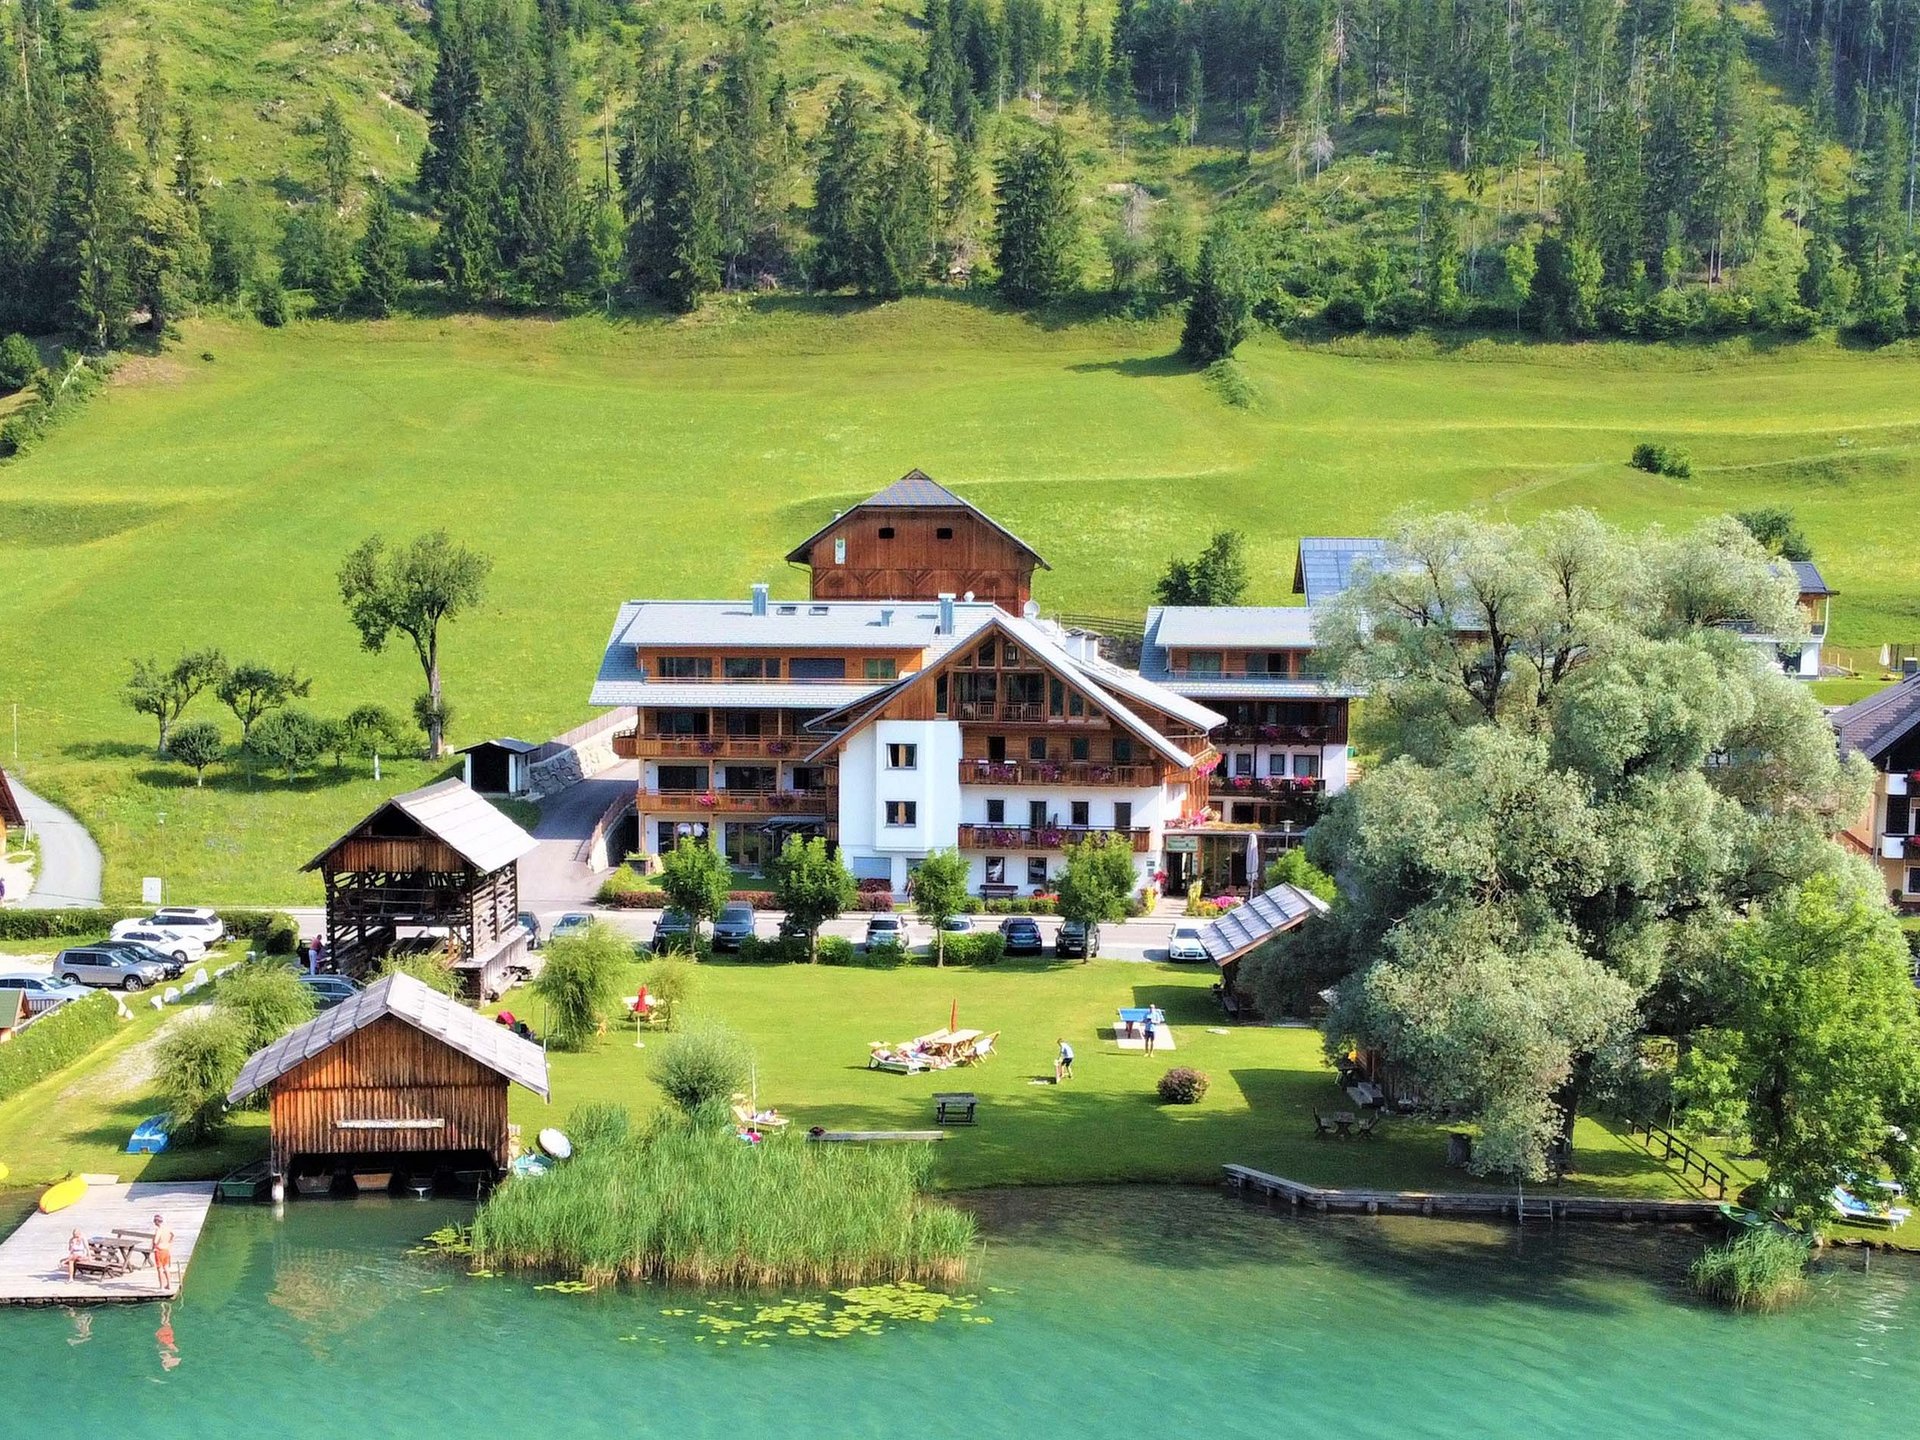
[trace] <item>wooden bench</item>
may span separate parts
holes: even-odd
[[[936,1110],[936,1124],[974,1124],[976,1120],[977,1096],[971,1092],[935,1093],[933,1097]]]
[[[1018,886],[1013,884],[997,883],[982,883],[979,892],[982,899],[1010,899],[1018,896]]]

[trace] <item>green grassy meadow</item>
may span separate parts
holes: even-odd
[[[1744,340],[1706,348],[1408,340],[1309,345],[1262,338],[1241,350],[1259,401],[1233,410],[1173,355],[1173,324],[1029,320],[959,298],[872,305],[776,300],[719,303],[684,321],[430,319],[286,328],[200,320],[164,355],[129,359],[107,392],[30,456],[0,468],[0,707],[20,705],[20,772],[82,815],[108,852],[108,900],[135,897],[141,875],[165,876],[170,898],[225,903],[313,901],[319,892],[296,868],[381,795],[430,777],[420,762],[285,782],[220,771],[197,791],[184,771],[152,761],[153,728],[117,695],[130,658],[202,645],[307,668],[322,713],[373,700],[404,710],[422,686],[411,652],[361,653],[333,581],[343,552],[373,530],[399,538],[438,525],[496,558],[488,602],[444,637],[456,743],[506,732],[538,740],[579,720],[616,603],[631,596],[743,596],[754,579],[802,595],[806,578],[779,558],[798,537],[917,464],[1035,543],[1053,564],[1035,586],[1044,608],[1138,615],[1168,557],[1230,524],[1251,537],[1255,601],[1286,602],[1300,534],[1371,532],[1400,505],[1465,506],[1512,518],[1583,503],[1631,526],[1774,502],[1793,506],[1837,588],[1834,640],[1855,646],[1920,637],[1920,564],[1906,538],[1920,495],[1920,367],[1905,349],[1860,353],[1819,341],[1777,349]],[[1625,464],[1640,439],[1678,441],[1695,457],[1691,481],[1648,476]],[[237,726],[209,696],[189,712]]]

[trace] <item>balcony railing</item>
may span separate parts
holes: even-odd
[[[1015,724],[1078,725],[1104,723],[1105,715],[1092,713],[1051,713],[1045,703],[1006,701],[993,702],[956,700],[950,704],[948,715],[956,721]]]
[[[1251,776],[1230,776],[1216,770],[1209,778],[1209,792],[1216,797],[1256,800],[1267,799],[1293,799],[1316,796],[1325,788],[1322,777],[1286,776],[1255,777]]]
[[[835,792],[825,789],[795,790],[744,790],[720,789],[698,790],[647,788],[639,792],[641,808],[653,810],[774,815],[801,811],[832,810],[836,802]]]
[[[748,736],[719,736],[649,735],[628,731],[614,736],[614,751],[619,758],[724,759],[750,758],[755,759],[795,756],[808,752],[821,743],[818,739],[788,735]]]
[[[1261,670],[1198,668],[1188,665],[1168,666],[1168,675],[1176,680],[1210,681],[1293,682],[1324,682],[1330,677],[1322,666],[1306,666],[1292,672]]]
[[[1001,761],[975,759],[961,761],[960,778],[964,784],[1026,786],[1046,785],[1107,786],[1138,788],[1151,787],[1159,781],[1156,769],[1150,765],[1087,762]]]
[[[1017,826],[962,824],[959,828],[958,844],[962,850],[996,850],[1013,851],[1058,850],[1096,837],[1128,845],[1134,853],[1148,853],[1151,843],[1151,831],[1144,828],[1127,830],[1093,827],[1064,826],[1024,827]]]
[[[1333,727],[1325,724],[1229,724],[1212,732],[1215,739],[1229,742],[1281,744],[1288,743],[1327,744],[1334,739]]]

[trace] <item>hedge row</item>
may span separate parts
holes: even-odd
[[[883,946],[870,950],[840,936],[821,936],[816,949],[818,964],[889,969],[911,964],[934,964],[931,946],[925,954],[911,952],[900,946]],[[947,965],[986,965],[998,963],[1004,954],[1004,939],[996,931],[971,934],[951,934],[946,937],[945,958]],[[741,942],[736,958],[745,963],[771,964],[804,963],[808,959],[804,937],[761,938],[748,936]]]
[[[141,917],[142,912],[94,907],[56,909],[0,909],[0,939],[11,940],[59,939],[103,935],[119,920]]]
[[[68,1004],[26,1026],[11,1042],[0,1047],[0,1103],[13,1098],[41,1080],[75,1062],[116,1032],[119,1008],[113,996],[98,992]]]

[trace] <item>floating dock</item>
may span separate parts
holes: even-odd
[[[52,1214],[32,1213],[0,1247],[0,1304],[72,1304],[170,1299],[178,1295],[217,1188],[212,1182],[92,1184],[80,1200]],[[64,1268],[68,1239],[75,1228],[90,1238],[124,1230],[151,1231],[153,1215],[162,1215],[176,1235],[169,1286],[158,1286],[150,1264],[113,1278],[90,1277],[68,1280]]]
[[[1661,1200],[1595,1196],[1564,1196],[1538,1190],[1524,1196],[1499,1192],[1461,1193],[1331,1189],[1316,1187],[1232,1163],[1224,1166],[1228,1186],[1245,1196],[1262,1196],[1275,1205],[1284,1200],[1290,1207],[1324,1213],[1447,1216],[1556,1221],[1571,1219],[1679,1223],[1693,1223],[1718,1219],[1722,1208],[1716,1201]]]

